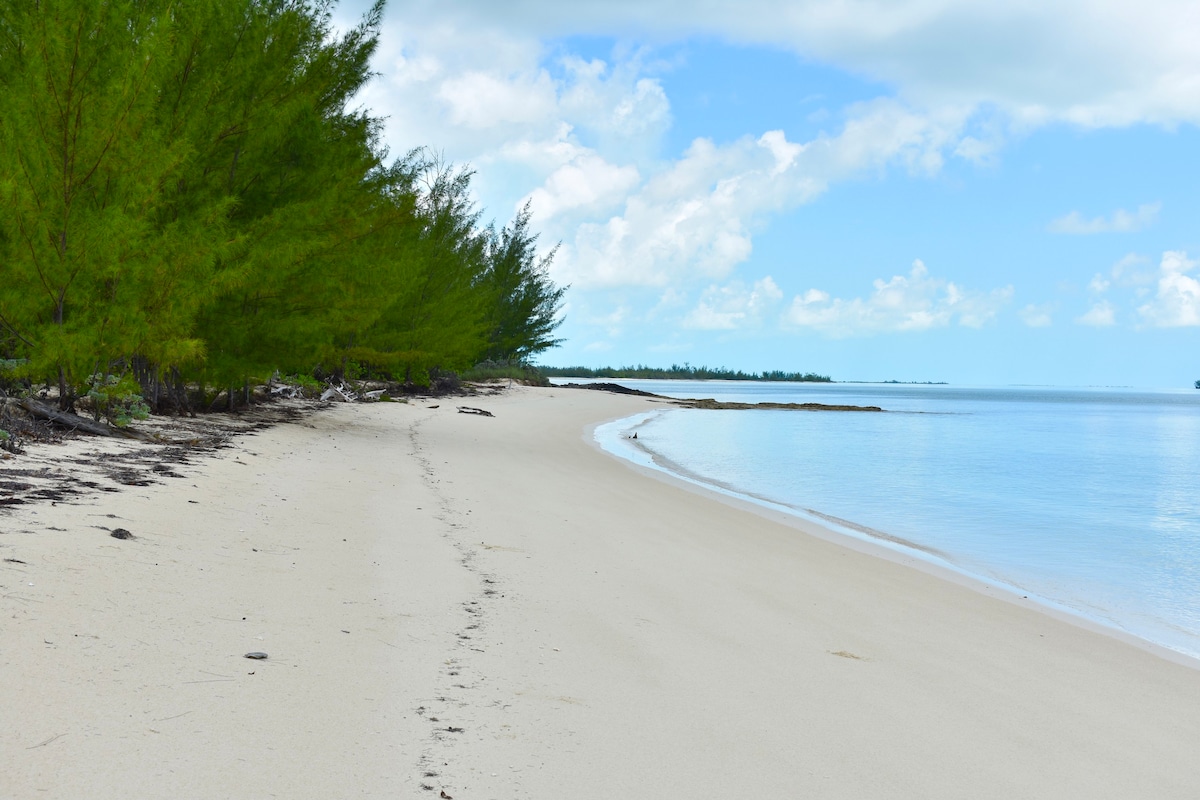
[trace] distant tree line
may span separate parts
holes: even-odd
[[[584,367],[554,367],[538,366],[537,370],[547,377],[619,378],[648,379],[727,380],[756,381],[823,382],[832,382],[830,377],[810,372],[804,373],[773,370],[760,373],[747,373],[740,370],[673,365],[665,369],[639,365],[616,368],[607,367],[595,369]]]
[[[421,384],[433,370],[459,370],[483,359],[520,363],[553,345],[563,293],[546,275],[552,253],[539,257],[528,206],[503,228],[483,224],[469,193],[472,174],[421,148],[391,160],[380,140],[381,120],[349,105],[369,77],[383,8],[382,0],[350,31],[335,34],[328,0],[0,0],[0,363],[7,365],[0,379],[51,384],[66,410],[80,397],[118,384],[134,386],[151,406],[187,404],[188,387],[238,387],[280,371],[342,375],[349,366]]]

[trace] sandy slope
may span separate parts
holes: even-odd
[[[0,562],[0,765],[0,797],[307,797],[604,798],[642,797],[1001,798],[1195,797],[1200,783],[1200,671],[908,567],[848,549],[642,473],[597,451],[583,435],[587,424],[648,408],[643,399],[553,388],[471,401],[496,413],[494,419],[457,414],[452,401],[341,407],[242,439],[237,449],[180,468],[185,477],[62,505],[24,506],[0,513],[0,556],[27,563]],[[120,542],[107,534],[119,525],[137,537]],[[267,662],[243,659],[253,649],[270,653]]]

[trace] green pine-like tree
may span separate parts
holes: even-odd
[[[369,78],[383,7],[377,2],[354,29],[338,34],[331,25],[332,2],[316,0],[0,0],[0,255],[0,357],[30,378],[57,383],[64,409],[89,388],[135,377],[152,406],[160,403],[160,388],[178,401],[185,383],[234,388],[279,369],[341,372],[350,360],[420,383],[435,369],[461,369],[484,357],[521,360],[552,345],[563,291],[545,274],[551,256],[537,258],[528,207],[498,233],[482,226],[470,192],[471,170],[451,167],[423,149],[387,165],[378,120],[350,104]]]
[[[488,231],[485,259],[487,265],[482,284],[491,295],[487,322],[489,327],[486,355],[488,360],[527,363],[532,356],[557,345],[562,341],[551,337],[560,322],[558,316],[567,287],[556,287],[547,273],[558,247],[539,258],[536,248],[538,236],[530,230],[531,210],[528,202],[518,213],[512,222],[497,233],[493,230]]]
[[[113,0],[106,2],[0,0],[4,31],[0,41],[0,191],[0,251],[5,277],[0,283],[0,318],[32,374],[55,376],[62,406],[71,407],[77,386],[154,336],[173,355],[184,359],[197,351],[197,342],[182,330],[158,331],[155,275],[173,270],[167,255],[188,233],[178,228],[163,232],[155,225],[155,214],[186,156],[154,123],[154,105],[171,41],[169,20],[153,3]]]

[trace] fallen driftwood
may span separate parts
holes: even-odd
[[[358,394],[344,385],[344,384],[336,387],[331,385],[322,393],[320,399],[323,401],[338,400],[342,402],[352,402],[358,399]]]
[[[35,418],[46,420],[55,424],[99,436],[129,438],[144,441],[156,441],[155,437],[138,431],[116,427],[71,413],[59,410],[30,398],[9,399],[5,402],[19,407]]]
[[[301,386],[288,384],[275,384],[269,388],[269,394],[271,397],[292,399],[303,397],[303,389]]]
[[[457,409],[459,413],[470,414],[490,417],[494,417],[494,414],[485,410],[477,408],[464,406],[459,406]]]

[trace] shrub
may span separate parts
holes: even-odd
[[[150,416],[150,410],[143,397],[141,388],[135,380],[129,375],[118,376],[109,374],[95,373],[89,379],[86,397],[91,401],[94,418],[98,421],[103,418],[116,427],[126,427],[134,420],[145,420]]]

